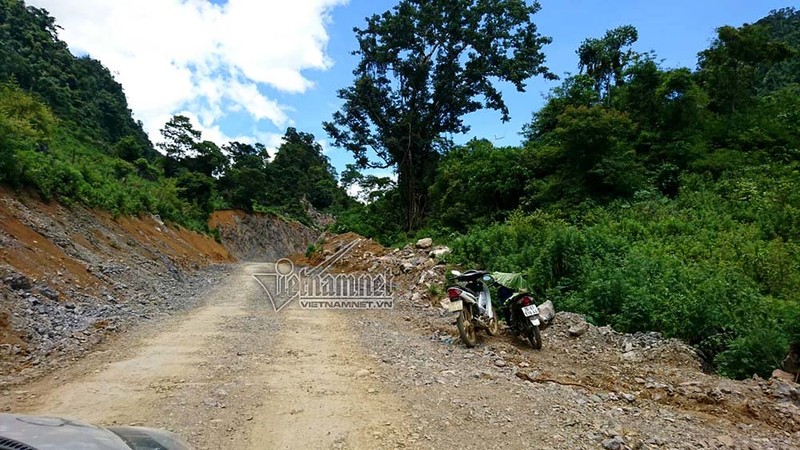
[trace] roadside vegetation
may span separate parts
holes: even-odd
[[[766,377],[800,341],[800,133],[800,11],[788,7],[742,28],[722,26],[708,49],[699,54],[696,68],[665,68],[655,53],[638,53],[632,49],[639,35],[633,26],[623,26],[586,40],[576,52],[578,74],[567,74],[524,130],[525,142],[520,146],[496,147],[487,139],[442,149],[422,185],[427,186],[425,219],[415,228],[403,227],[403,197],[396,188],[372,189],[372,202],[339,217],[336,231],[353,231],[376,238],[385,244],[400,245],[415,237],[432,236],[454,248],[449,261],[467,266],[524,273],[542,300],[552,300],[558,309],[584,313],[594,324],[609,324],[624,332],[655,330],[687,341],[701,351],[708,364],[729,377],[744,378],[756,374]]]

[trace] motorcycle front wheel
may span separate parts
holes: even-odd
[[[477,334],[475,325],[472,322],[472,314],[469,306],[466,306],[459,315],[457,319],[457,325],[461,339],[467,347],[474,347],[477,342]]]
[[[531,324],[526,331],[526,337],[529,343],[533,349],[540,350],[542,347],[542,340],[540,331],[538,326],[535,326]]]
[[[496,317],[493,317],[488,321],[487,326],[488,324],[487,333],[491,336],[497,336],[499,333],[499,322]]]

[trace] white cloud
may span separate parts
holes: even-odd
[[[209,140],[227,111],[245,111],[255,123],[265,119],[280,128],[292,123],[288,114],[289,108],[264,94],[266,87],[292,93],[304,93],[314,84],[302,74],[307,69],[325,70],[333,64],[325,52],[328,36],[325,28],[331,9],[347,0],[230,0],[219,6],[205,0],[83,0],[78,2],[61,0],[28,0],[29,4],[47,9],[63,29],[59,34],[75,53],[88,53],[108,67],[123,86],[136,118],[142,120],[152,139],[159,139],[158,131],[170,116],[186,109],[209,135],[203,137]]]

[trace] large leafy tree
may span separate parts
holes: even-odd
[[[224,151],[230,156],[232,163],[224,175],[219,179],[218,186],[221,194],[231,207],[251,211],[256,204],[263,204],[268,187],[269,178],[267,172],[269,161],[269,156],[266,148],[263,144],[257,143],[253,145],[239,142],[231,142],[222,147]]]
[[[201,141],[201,132],[194,129],[189,118],[182,115],[176,115],[171,118],[160,131],[165,140],[157,145],[166,153],[165,171],[168,176],[177,175],[182,169],[202,174],[209,177],[223,175],[229,163],[228,159],[214,142],[208,141]]]
[[[411,229],[419,225],[427,206],[427,188],[441,150],[449,144],[446,134],[467,132],[469,128],[463,121],[463,115],[485,108],[500,111],[503,122],[509,120],[509,111],[494,81],[507,81],[523,92],[527,78],[537,75],[555,78],[544,65],[543,46],[551,40],[539,34],[531,18],[541,8],[537,2],[527,3],[523,0],[404,0],[392,10],[369,18],[365,28],[355,30],[359,45],[355,53],[362,58],[354,71],[355,79],[353,85],[338,92],[345,104],[324,127],[337,146],[351,150],[361,168],[372,167],[395,168],[406,218],[405,227]]]

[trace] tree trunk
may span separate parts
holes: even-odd
[[[427,208],[428,190],[429,181],[435,171],[438,155],[432,151],[426,153],[407,151],[398,166],[398,184],[404,209],[405,228],[408,232],[417,229],[422,225]]]

